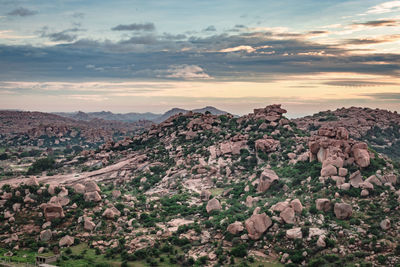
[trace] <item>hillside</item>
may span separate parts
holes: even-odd
[[[301,130],[309,130],[312,134],[321,127],[345,127],[349,132],[351,137],[356,139],[365,141],[375,150],[392,158],[400,159],[400,115],[395,112],[377,109],[350,107],[352,108],[343,108],[332,111],[328,111],[320,112],[316,114],[293,120]]]
[[[228,114],[220,115],[194,113],[176,114],[145,131],[119,141],[108,141],[96,149],[83,151],[72,159],[39,171],[33,176],[0,180],[1,191],[0,220],[0,243],[3,253],[9,253],[11,259],[18,260],[25,254],[28,262],[38,253],[52,254],[60,250],[64,253],[56,264],[60,266],[106,266],[113,264],[128,266],[393,266],[400,264],[400,247],[398,243],[400,230],[400,201],[399,166],[369,148],[365,141],[352,137],[352,130],[342,126],[323,125],[310,132],[308,127],[298,128],[295,123],[283,117],[286,112],[280,105],[270,105],[238,118]],[[88,169],[101,161],[101,167]]]

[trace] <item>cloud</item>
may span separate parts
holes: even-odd
[[[142,45],[149,44],[154,44],[158,42],[158,40],[156,36],[152,35],[143,35],[141,36],[134,36],[130,38],[127,40],[123,40],[118,43],[123,44],[138,44]]]
[[[152,23],[148,23],[140,24],[135,23],[126,25],[121,24],[116,26],[112,28],[111,29],[111,30],[116,31],[154,31],[155,29],[155,25]]]
[[[24,17],[31,16],[37,14],[37,11],[31,10],[28,9],[23,7],[20,7],[13,10],[8,13],[7,14],[7,15],[12,16],[17,16]]]
[[[202,30],[205,32],[212,32],[216,31],[216,27],[212,25],[211,25],[206,28]]]
[[[372,87],[381,86],[398,85],[398,84],[391,82],[370,81],[368,80],[360,80],[348,79],[346,80],[336,80],[330,81],[323,83],[326,85],[334,86],[351,87]]]
[[[353,26],[360,27],[358,26],[365,27],[388,27],[397,26],[399,25],[399,21],[395,19],[383,19],[381,20],[377,20],[369,21],[361,23],[353,23],[352,26]]]
[[[343,44],[350,45],[365,45],[376,44],[392,42],[396,41],[400,39],[400,35],[389,35],[385,36],[382,36],[366,38],[352,39],[348,39],[344,40]]]
[[[224,49],[220,50],[220,52],[225,53],[233,52],[244,51],[250,53],[255,51],[256,49],[252,48],[254,47],[243,45],[240,46],[229,48]]]
[[[400,93],[394,92],[385,92],[381,93],[374,93],[364,94],[360,94],[360,96],[365,96],[378,100],[390,100],[399,101],[400,99]]]
[[[211,79],[211,77],[206,73],[204,71],[200,66],[194,65],[189,65],[183,64],[185,65],[172,65],[168,67],[170,68],[166,70],[165,69],[165,74],[161,74],[158,76],[162,77],[171,78],[175,78],[187,80],[198,79]]]
[[[378,5],[372,7],[368,9],[367,14],[380,14],[384,13],[395,12],[400,10],[400,1],[388,1],[390,2],[385,2]]]
[[[49,33],[48,31],[48,27],[43,27],[41,31],[39,31],[41,37],[50,38],[48,39],[54,42],[72,42],[76,40],[77,40],[78,36],[77,34],[74,33],[85,30],[78,28],[73,28],[64,30],[59,32],[55,32]]]

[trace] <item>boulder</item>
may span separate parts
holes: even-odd
[[[41,231],[40,236],[40,240],[44,242],[46,242],[50,240],[51,240],[52,236],[52,231],[48,229],[46,230]]]
[[[301,239],[302,237],[302,232],[300,227],[296,228],[290,229],[286,231],[286,237],[290,239]]]
[[[84,198],[86,202],[98,202],[102,200],[100,199],[102,199],[100,195],[97,191],[92,191],[94,192],[88,192],[84,194]]]
[[[67,235],[63,237],[62,237],[60,241],[59,242],[59,246],[61,247],[68,246],[72,246],[74,243],[74,238],[68,235]]]
[[[115,217],[119,217],[121,214],[121,212],[117,209],[114,207],[110,207],[112,208],[108,208],[103,212],[102,216],[109,219],[114,219]]]
[[[337,168],[331,164],[329,164],[327,165],[321,169],[321,176],[324,177],[332,176],[337,175]]]
[[[209,213],[215,210],[218,211],[222,209],[222,207],[219,201],[215,198],[214,198],[210,200],[209,200],[206,207],[207,213]]]
[[[264,213],[260,214],[253,214],[250,218],[245,221],[245,226],[249,237],[254,240],[258,240],[261,236],[272,224],[272,220]]]
[[[317,246],[321,248],[322,248],[326,247],[325,237],[326,239],[325,235],[320,235],[317,241]]]
[[[101,192],[101,191],[97,184],[93,181],[90,181],[86,183],[85,186],[85,192],[93,192],[98,191],[96,192]]]
[[[387,231],[385,230],[389,230],[391,226],[391,223],[389,219],[385,219],[381,221],[380,224],[381,229]]]
[[[378,179],[376,175],[371,175],[373,176],[368,177],[365,181],[378,186],[382,186],[382,184],[381,180]]]
[[[242,222],[237,221],[233,223],[229,225],[228,224],[227,231],[229,232],[234,235],[235,235],[243,231],[244,229]]]
[[[288,224],[294,224],[295,220],[295,213],[293,208],[289,207],[288,207],[280,213],[280,219],[281,217],[283,221]]]
[[[331,201],[329,199],[323,198],[321,199],[317,199],[316,202],[316,206],[317,210],[323,211],[326,212],[330,210],[331,208]]]
[[[73,190],[74,188],[75,193],[84,194],[85,192],[85,186],[79,183],[77,184],[76,184],[73,186]]]
[[[303,208],[303,207],[299,199],[295,199],[290,202],[290,206],[293,208],[296,213],[300,214],[302,212]]]
[[[208,201],[210,199],[211,193],[210,191],[206,190],[202,190],[200,196],[202,201]]]
[[[25,185],[30,186],[39,186],[39,184],[38,180],[34,177],[32,177],[28,178],[25,182]]]
[[[348,204],[344,203],[336,203],[334,207],[334,211],[335,215],[338,219],[347,219],[351,217],[352,215],[352,206]]]
[[[273,139],[260,139],[255,141],[255,147],[257,151],[261,151],[266,153],[276,151],[280,144],[281,143],[277,140]]]
[[[362,183],[363,182],[361,172],[358,170],[352,174],[351,174],[350,178],[349,176],[351,186],[356,187],[354,188],[358,188],[360,187],[360,183]]]
[[[344,177],[348,174],[348,170],[345,168],[339,168],[339,170],[338,175],[342,177]]]
[[[85,216],[84,223],[84,229],[87,231],[92,231],[95,227],[96,226],[95,223],[92,222],[90,218],[86,217]]]
[[[43,209],[45,217],[47,221],[52,221],[52,220],[65,217],[62,206],[59,204],[50,204],[52,203],[43,205]]]
[[[258,185],[257,190],[257,192],[264,192],[268,190],[273,182],[279,180],[279,178],[278,176],[273,170],[269,169],[265,169],[261,174]]]
[[[352,148],[353,155],[356,163],[359,166],[363,168],[368,167],[370,164],[370,156],[365,143],[357,143],[359,144],[355,144]]]

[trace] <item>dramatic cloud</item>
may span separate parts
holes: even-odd
[[[348,39],[343,42],[344,44],[353,45],[365,45],[376,44],[392,42],[398,41],[400,39],[400,35],[390,35],[386,36],[382,36],[371,38],[350,39]]]
[[[388,1],[390,2],[385,2],[375,6],[371,7],[367,12],[367,14],[379,14],[392,12],[399,11],[400,9],[400,1]]]
[[[118,25],[112,28],[111,30],[116,31],[154,31],[155,29],[155,25],[152,23],[138,24],[134,23],[134,24],[123,25],[123,24]]]
[[[204,71],[200,66],[194,65],[171,65],[166,71],[165,70],[166,74],[164,77],[169,78],[175,78],[187,80],[196,79],[210,79],[211,77],[206,73]],[[164,75],[160,75],[161,78]]]
[[[7,14],[7,15],[12,16],[17,16],[24,17],[31,16],[37,14],[37,11],[35,11],[22,7],[20,7],[13,10],[8,13]]]

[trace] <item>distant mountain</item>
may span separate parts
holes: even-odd
[[[182,113],[186,113],[190,111],[185,109],[178,108],[174,108],[162,114],[157,114],[148,112],[144,113],[127,113],[123,114],[119,113],[113,113],[109,111],[94,112],[90,112],[86,113],[81,111],[70,113],[59,112],[54,114],[66,117],[71,118],[78,120],[89,121],[96,118],[99,119],[116,121],[129,122],[135,122],[144,120],[151,121],[157,123],[163,122],[170,117],[177,114]],[[209,112],[214,115],[218,115],[227,114],[228,112],[220,110],[214,107],[210,106],[205,107],[200,109],[195,109],[191,112],[199,113],[203,113]]]

